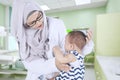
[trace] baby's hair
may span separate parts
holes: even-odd
[[[86,41],[86,35],[81,31],[73,31],[69,32],[67,36],[68,36],[69,41],[71,44],[75,44],[80,50],[83,49],[84,45],[85,47]]]

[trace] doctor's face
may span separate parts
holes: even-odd
[[[44,25],[43,17],[43,13],[39,11],[36,11],[30,15],[27,19],[26,23],[29,27],[37,29],[43,29]]]

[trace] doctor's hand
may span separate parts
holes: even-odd
[[[70,70],[70,66],[69,66],[66,64],[60,63],[60,62],[56,60],[55,63],[57,68],[61,71],[65,71],[66,72]]]
[[[92,38],[92,30],[90,29],[88,29],[87,32],[86,42],[88,43]]]

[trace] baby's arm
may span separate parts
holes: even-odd
[[[76,59],[74,55],[73,54],[69,54],[63,55],[63,53],[58,46],[56,46],[53,48],[54,56],[55,54],[55,59],[59,61],[61,63],[67,63],[74,62]]]

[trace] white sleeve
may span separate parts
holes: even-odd
[[[93,51],[94,45],[93,41],[91,39],[85,46],[82,51],[82,54],[85,56]]]
[[[58,32],[59,32],[58,35],[59,45],[62,49],[64,51],[65,38],[66,34],[66,29],[63,21],[61,20],[59,21]]]
[[[41,75],[46,74],[53,73],[54,72],[58,72],[58,68],[57,70],[55,63],[55,58],[51,58],[53,59],[45,60],[41,59],[32,61],[30,62],[23,61],[23,65],[24,64],[26,69],[31,72],[37,74]]]

